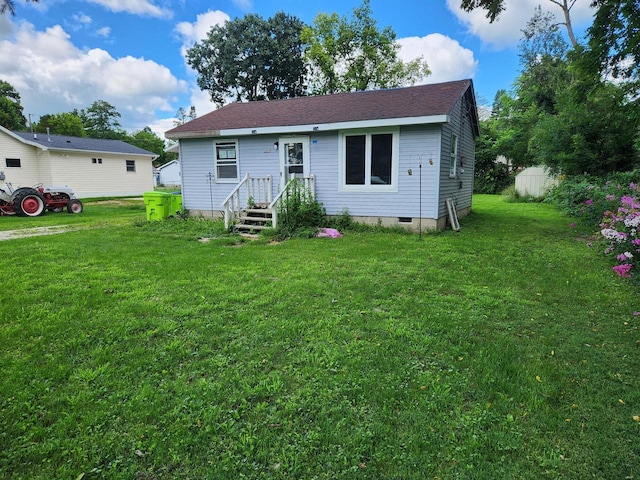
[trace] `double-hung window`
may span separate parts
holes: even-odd
[[[341,186],[343,191],[359,191],[382,192],[397,191],[398,153],[398,130],[380,130],[382,131],[359,132],[346,132],[342,134],[341,175]]]
[[[230,183],[238,181],[238,159],[237,150],[238,152],[237,142],[233,141],[227,141],[225,142],[216,142],[214,147],[215,155],[216,181],[220,183]]]

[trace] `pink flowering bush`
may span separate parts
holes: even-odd
[[[640,223],[640,187],[632,182],[629,186],[630,195],[623,195],[619,198],[617,208],[605,211],[600,227],[600,234],[609,242],[604,254],[613,256],[618,263],[612,268],[616,274],[624,278],[633,278],[640,281]]]

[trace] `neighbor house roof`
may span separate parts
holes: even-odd
[[[170,139],[231,135],[323,130],[362,126],[379,126],[393,124],[440,123],[446,122],[456,102],[464,95],[468,95],[472,106],[473,124],[477,128],[477,113],[471,79],[451,82],[381,90],[356,92],[317,96],[300,97],[282,100],[243,102],[232,103],[170,130],[164,134]]]
[[[47,150],[83,151],[97,153],[111,153],[131,155],[141,155],[158,157],[155,153],[146,150],[132,145],[120,140],[98,139],[92,138],[38,133],[10,131],[2,129],[25,143]]]

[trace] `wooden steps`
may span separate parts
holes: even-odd
[[[244,210],[238,219],[239,223],[234,226],[234,230],[240,232],[256,232],[272,227],[272,210],[261,205],[256,205],[256,207]]]

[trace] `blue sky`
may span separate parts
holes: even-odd
[[[171,127],[178,108],[194,105],[199,116],[215,108],[196,85],[194,72],[186,65],[184,53],[193,43],[202,39],[213,25],[253,12],[267,18],[280,11],[297,16],[308,24],[320,12],[348,15],[360,4],[361,0],[103,0],[42,0],[38,5],[16,0],[17,16],[0,16],[0,79],[9,82],[20,93],[25,114],[35,121],[43,114],[65,112],[90,106],[96,100],[107,100],[121,113],[120,125],[130,133],[149,126],[160,135]],[[421,83],[430,83],[468,78],[473,78],[480,103],[491,104],[497,89],[510,88],[519,71],[517,48],[522,29],[538,4],[560,17],[560,9],[548,0],[507,0],[507,9],[498,22],[490,25],[480,10],[467,15],[459,9],[460,0],[371,0],[372,13],[380,28],[392,26],[401,45],[401,58],[407,60],[423,55],[433,73]],[[582,33],[591,23],[590,0],[577,0],[571,14],[578,33]]]

